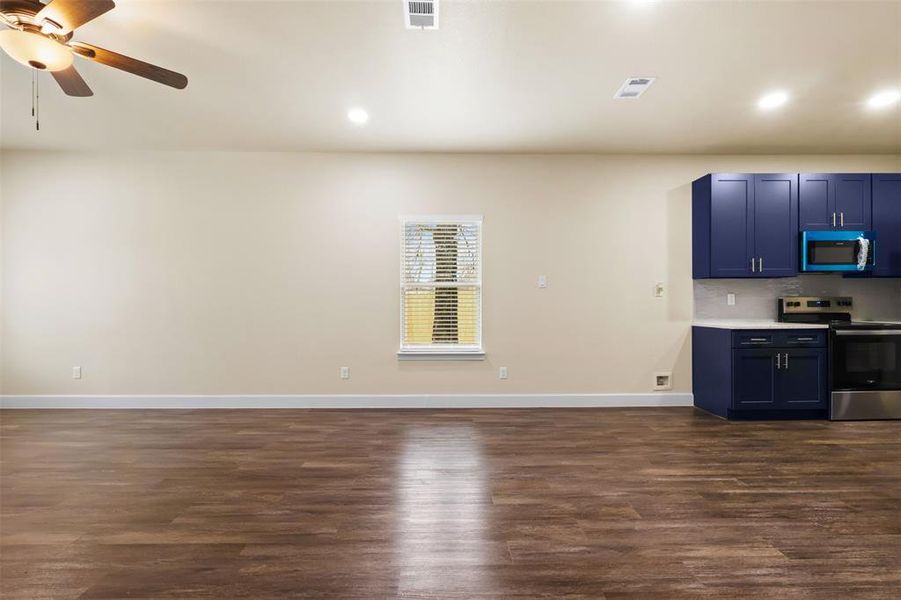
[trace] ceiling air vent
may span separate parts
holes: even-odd
[[[403,0],[404,9],[405,23],[407,29],[438,29],[438,0]]]
[[[655,77],[629,77],[623,84],[614,95],[614,99],[635,99],[641,96],[650,86],[656,79]]]

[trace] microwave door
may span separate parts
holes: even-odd
[[[835,266],[852,264],[852,262],[856,263],[856,259],[858,250],[858,244],[851,241],[844,240],[840,241],[816,241],[810,242],[809,255],[809,264],[826,266],[835,265]]]
[[[812,232],[804,232],[802,240],[802,271],[849,271],[870,270],[874,267],[875,241],[868,232]],[[864,251],[859,237],[863,237],[867,240],[866,259],[863,269],[858,268],[858,261]]]

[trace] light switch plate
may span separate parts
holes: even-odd
[[[654,296],[658,298],[664,297],[665,293],[665,284],[662,282],[656,282],[654,289]]]
[[[82,377],[82,370],[80,366],[74,366],[72,369],[72,378],[75,379],[81,379]]]
[[[341,380],[342,379],[349,379],[349,367],[344,366],[340,368],[340,372],[339,372]]]
[[[537,284],[539,288],[546,288],[547,286],[547,279],[545,275],[539,275],[538,277]]]
[[[736,298],[734,293],[728,293],[727,296],[727,305],[730,306],[734,306],[736,301]]]
[[[508,379],[508,368],[506,367],[500,367],[499,370],[499,379],[503,380]]]

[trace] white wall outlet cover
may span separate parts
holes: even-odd
[[[672,372],[658,372],[654,374],[654,391],[664,391],[672,389]]]
[[[82,377],[82,370],[80,366],[74,366],[72,369],[72,378],[75,379],[81,379]]]
[[[349,367],[341,367],[340,370],[340,378],[343,379],[349,379]]]
[[[734,306],[736,301],[736,297],[734,293],[728,293],[727,296],[727,305],[732,306]]]
[[[500,367],[499,370],[499,379],[503,380],[508,378],[508,368],[506,367]]]
[[[545,275],[539,275],[538,278],[537,283],[539,288],[546,288],[547,286],[547,279]]]
[[[654,296],[658,298],[664,297],[665,291],[665,284],[662,282],[657,282],[654,287]]]

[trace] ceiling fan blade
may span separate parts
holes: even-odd
[[[95,46],[79,42],[74,42],[70,44],[75,53],[90,60],[128,72],[177,89],[184,89],[188,83],[187,77],[182,74]]]
[[[66,94],[70,96],[83,97],[92,96],[93,92],[77,71],[74,66],[69,66],[68,68],[60,71],[53,71],[51,74]]]
[[[38,12],[35,18],[39,24],[43,19],[48,19],[61,27],[61,33],[67,33],[103,14],[115,7],[113,0],[52,0],[45,7]]]

